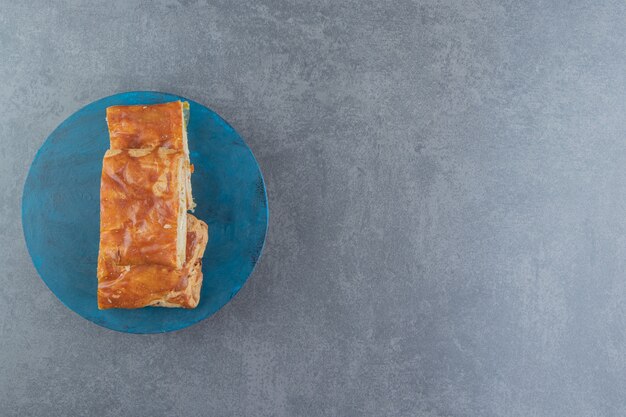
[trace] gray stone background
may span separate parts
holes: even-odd
[[[626,4],[621,1],[310,1],[203,2],[199,1],[0,1],[0,415],[5,416],[471,416],[626,416]],[[29,164],[46,137],[63,119],[88,102],[118,92],[145,89],[173,92],[208,105],[232,123],[255,152],[267,180],[271,220],[265,252],[254,274],[234,300],[210,319],[178,333],[148,336],[126,335],[100,328],[66,309],[40,281],[25,248],[20,223],[20,196]]]

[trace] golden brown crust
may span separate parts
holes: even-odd
[[[106,109],[106,116],[109,129],[111,149],[129,149],[161,147],[183,151],[183,132],[185,128],[183,118],[183,104],[180,100],[174,102],[151,105],[113,106]]]
[[[205,223],[186,213],[186,209],[193,209],[190,178],[193,169],[189,161],[185,116],[189,104],[178,101],[154,105],[116,106],[107,109],[111,148],[104,156],[101,187],[101,219],[100,250],[98,260],[98,305],[99,309],[120,308],[139,308],[149,306],[194,308],[198,305],[202,280],[202,257],[208,241],[208,228]]]
[[[108,123],[111,149],[132,149],[155,148],[159,147],[181,151],[185,156],[187,208],[193,210],[195,206],[192,195],[190,178],[191,172],[185,120],[185,114],[189,109],[188,102],[175,101],[173,102],[150,105],[114,106],[106,108],[106,118]]]
[[[186,230],[185,201],[184,194],[181,202],[181,189],[184,193],[182,165],[184,161],[181,152],[159,148],[140,150],[109,150],[104,156],[101,184],[100,221],[100,257],[110,260],[118,265],[156,264],[168,267],[181,268],[185,257],[184,235]]]
[[[99,258],[98,267],[98,305],[99,309],[120,308],[138,308],[150,306],[194,308],[198,305],[202,280],[201,268],[203,255],[208,241],[208,225],[187,213],[187,255],[184,266],[180,269],[156,265],[144,265],[120,266],[105,258]]]

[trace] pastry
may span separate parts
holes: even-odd
[[[154,264],[176,268],[181,268],[185,260],[186,250],[185,238],[187,229],[186,202],[184,175],[184,158],[182,153],[169,149],[156,148],[144,149],[108,150],[104,156],[101,182],[100,201],[100,257],[109,259],[119,265]]]
[[[187,103],[177,101],[158,105],[114,106],[107,109],[107,120],[110,136],[110,149],[104,155],[101,181],[100,204],[100,246],[97,269],[98,285],[98,305],[100,309],[121,308],[130,309],[150,306],[195,308],[199,303],[202,280],[202,257],[208,241],[208,226],[186,211],[195,207],[192,199],[190,178],[193,168],[189,161],[186,128],[189,107]]]
[[[183,268],[179,269],[161,265],[149,264],[120,266],[110,259],[105,257],[100,257],[98,263],[98,305],[99,309],[120,308],[139,308],[149,306],[195,308],[199,302],[202,279],[202,258],[208,239],[208,225],[187,213],[186,258]]]
[[[186,161],[186,190],[188,205],[188,209],[192,210],[195,206],[193,200],[190,180],[193,167],[190,163],[186,126],[189,118],[189,106],[187,102],[176,101],[167,103],[148,105],[114,106],[107,108],[106,115],[109,131],[111,149],[130,149],[153,148],[159,147],[181,151],[185,154]]]

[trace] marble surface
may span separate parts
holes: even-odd
[[[521,416],[626,416],[626,30],[626,5],[619,1],[322,1],[318,2],[90,1],[0,1],[0,296],[0,415],[7,416],[97,415],[102,416]],[[30,162],[48,134],[73,111],[100,97],[127,90],[158,90],[183,95],[213,108],[234,126],[255,152],[267,182],[271,215],[267,244],[257,269],[233,301],[211,318],[183,331],[162,335],[127,335],[100,328],[66,309],[41,282],[26,251],[20,221],[20,196]]]

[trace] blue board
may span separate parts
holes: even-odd
[[[55,295],[69,308],[90,321],[113,330],[132,333],[160,333],[184,328],[210,316],[227,303],[244,284],[259,258],[264,244],[268,221],[267,197],[263,178],[253,154],[235,130],[213,111],[195,102],[175,95],[155,92],[127,92],[100,99],[79,110],[63,122],[48,138],[35,156],[24,187],[22,201],[22,222],[26,243],[34,264],[42,279]],[[196,166],[192,181],[193,194],[197,205],[194,215],[209,225],[209,241],[203,260],[203,282],[199,306],[193,310],[160,308],[98,310],[96,298],[97,283],[96,270],[99,239],[99,190],[103,155],[110,145],[104,110],[113,105],[153,104],[184,99],[190,103],[190,117],[188,132],[191,162]]]

